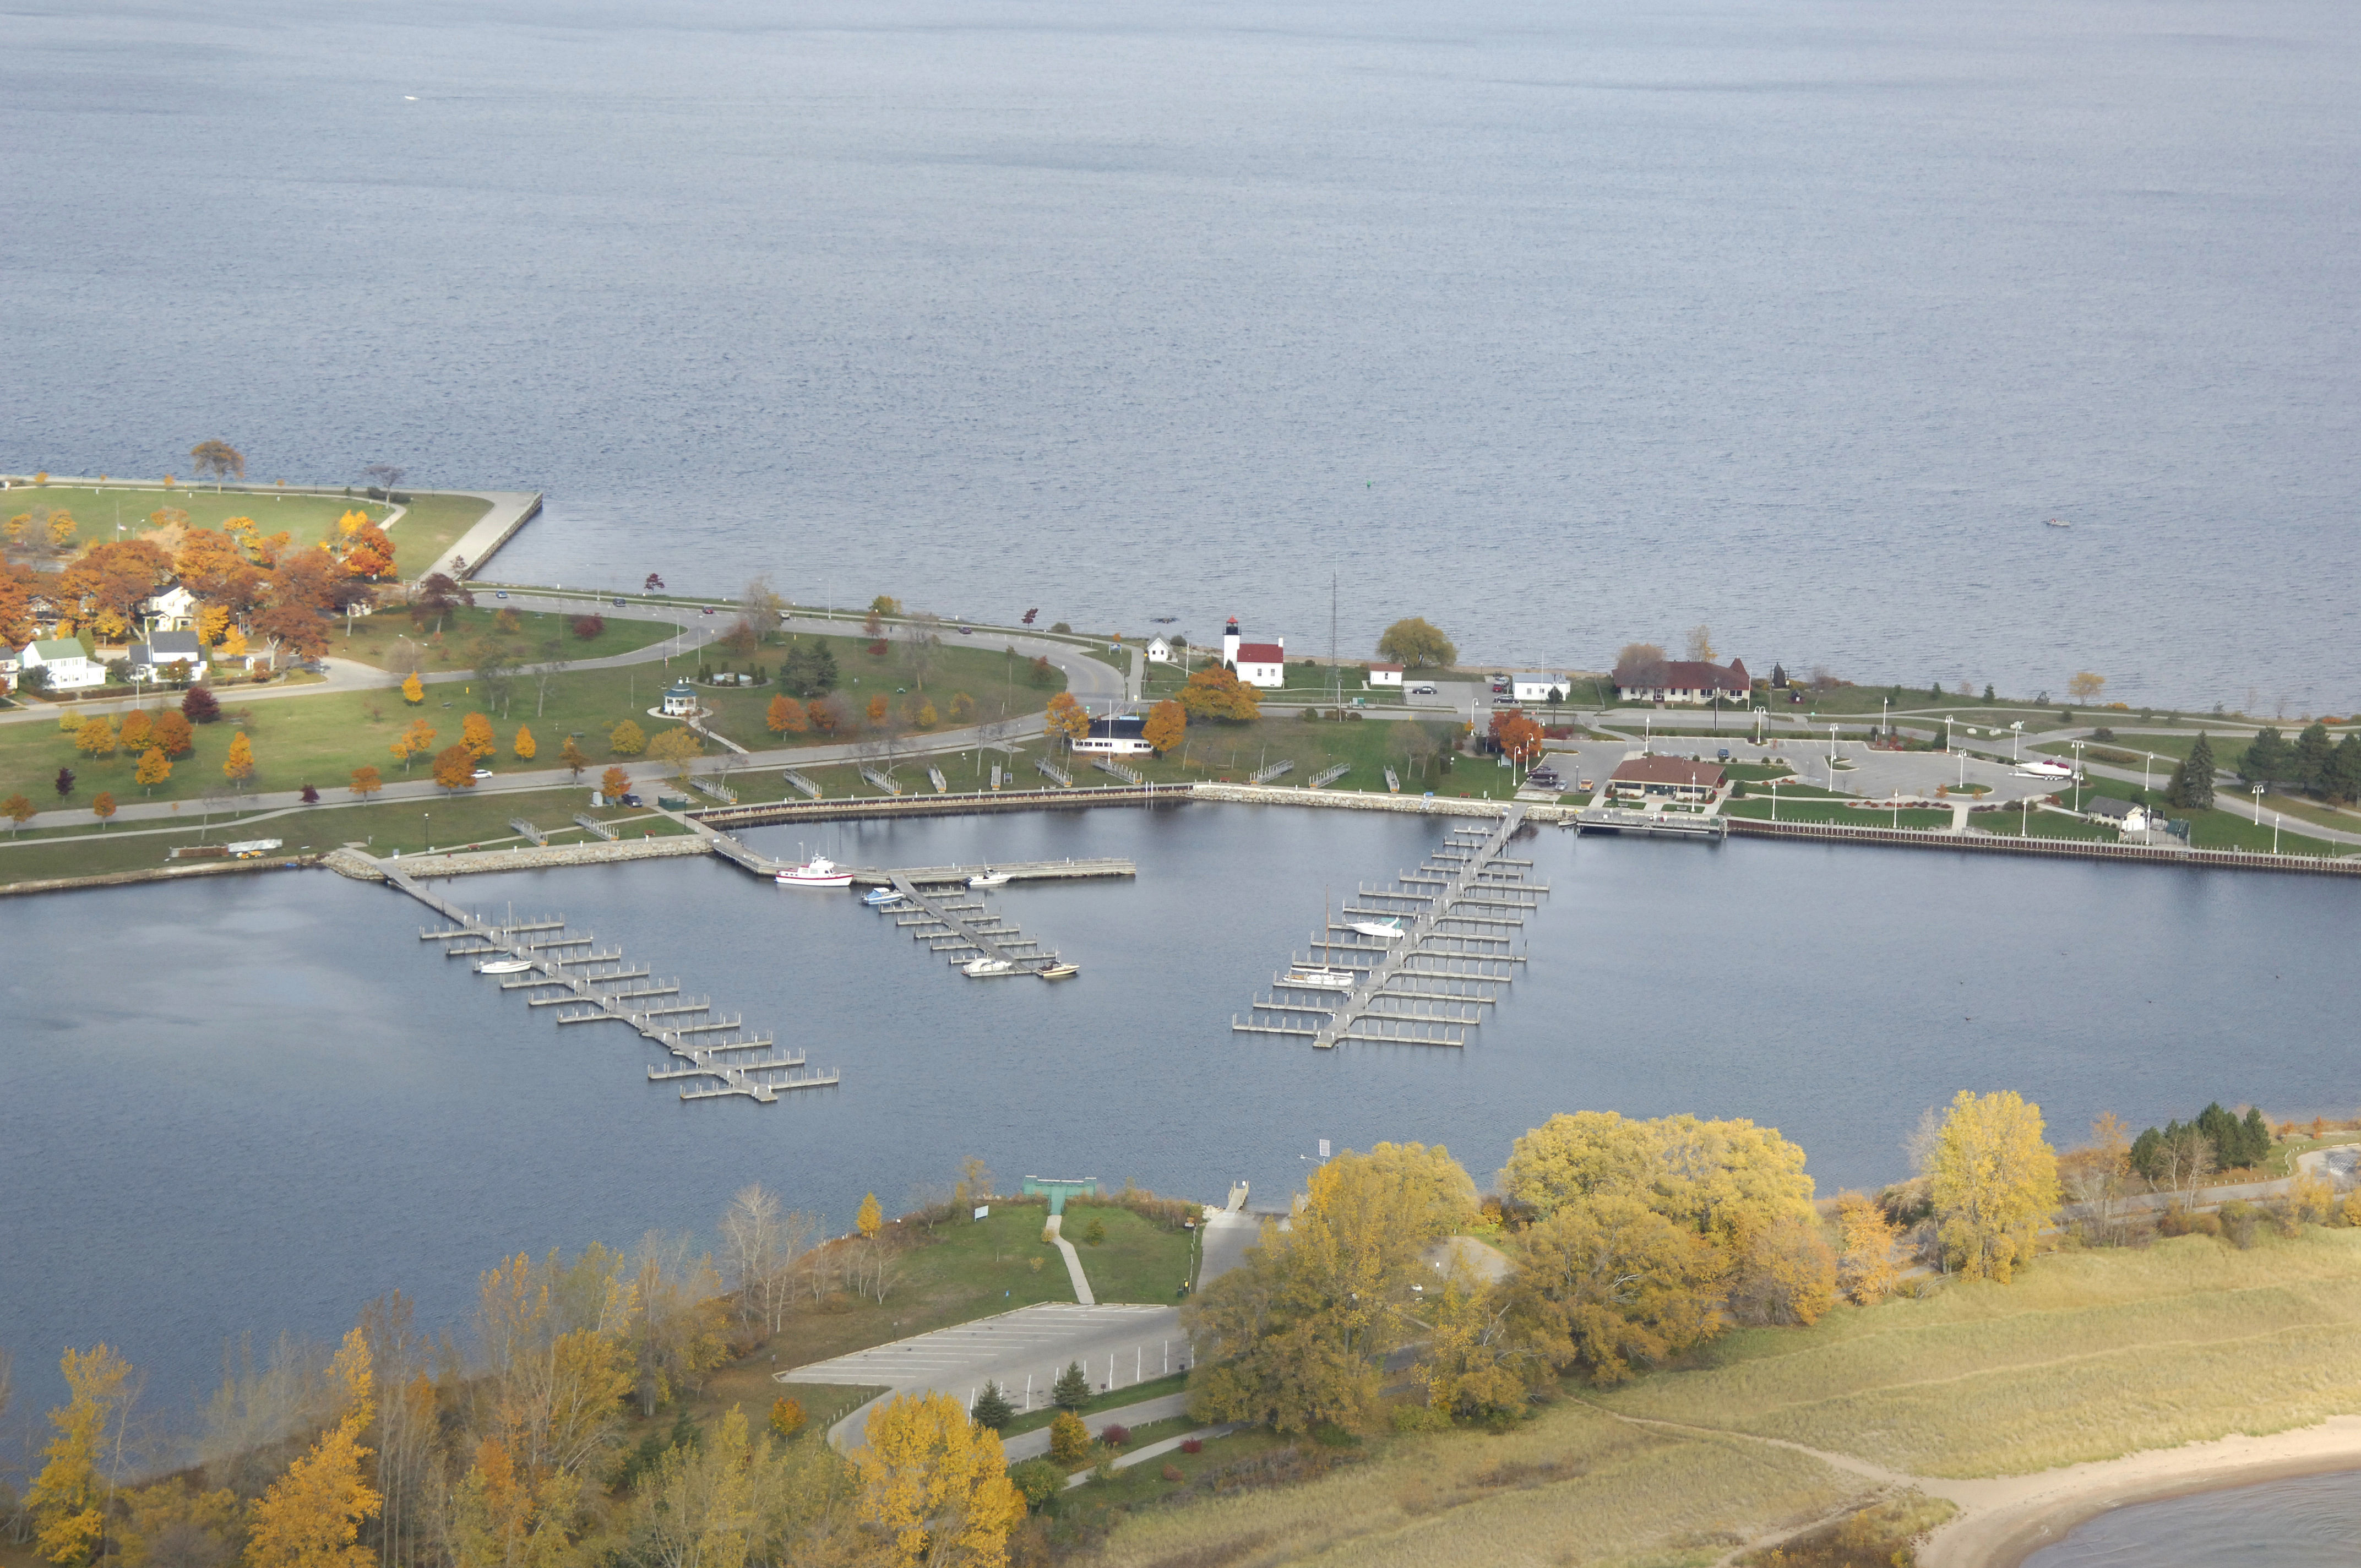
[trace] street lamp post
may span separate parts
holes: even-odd
[[[2023,727],[2023,720],[2012,721],[2012,765],[2016,764],[2020,760],[2018,749]]]
[[[2080,793],[2084,782],[2082,756],[2086,742],[2078,739],[2071,743],[2075,755],[2074,777],[2075,781],[2074,808],[2079,814],[2080,806]]]

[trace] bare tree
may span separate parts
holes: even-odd
[[[915,685],[922,691],[941,646],[940,617],[930,612],[914,612],[900,626],[899,634],[903,641],[906,659],[913,672]]]
[[[1652,688],[1662,685],[1666,656],[1661,647],[1650,642],[1638,641],[1624,645],[1619,652],[1613,674],[1614,682],[1620,688],[1629,690]]]
[[[2160,1185],[2170,1190],[2185,1194],[2192,1193],[2216,1169],[2213,1145],[2202,1130],[2192,1124],[2160,1139],[2153,1168]]]
[[[767,576],[758,576],[747,584],[741,594],[741,608],[742,617],[759,637],[766,637],[777,630],[784,620],[788,607],[785,598],[774,590]]]
[[[225,1347],[223,1380],[201,1414],[194,1454],[214,1486],[227,1486],[243,1496],[257,1496],[280,1469],[280,1447],[327,1420],[339,1396],[327,1376],[331,1355],[324,1345],[281,1332],[260,1366],[255,1361],[250,1335]]]
[[[1689,661],[1709,663],[1716,659],[1716,652],[1711,640],[1709,626],[1700,623],[1690,630],[1686,635],[1686,656]]]
[[[1918,1122],[1902,1140],[1900,1146],[1907,1157],[1914,1176],[1927,1176],[1931,1169],[1940,1139],[1940,1122],[1934,1109],[1929,1107],[1923,1110]]]
[[[388,499],[391,499],[391,493],[402,481],[406,476],[406,470],[400,466],[380,463],[367,466],[362,472],[387,493]]]

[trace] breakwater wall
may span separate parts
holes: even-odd
[[[700,836],[674,835],[662,838],[418,855],[386,861],[386,865],[414,880],[481,873],[534,870],[709,854],[709,843]],[[381,882],[387,879],[377,861],[366,856],[337,850],[319,862],[352,879]]]
[[[1198,800],[1461,817],[1497,817],[1506,814],[1511,803],[1488,799],[1308,789],[1304,787],[1201,783],[1189,786],[1191,797]],[[1525,807],[1526,820],[1555,823],[1574,820],[1577,807],[1532,803]]]
[[[1192,798],[1192,786],[1125,786],[1103,788],[1055,789],[828,798],[708,807],[687,814],[706,827],[723,829],[804,821],[990,814],[998,812],[1181,805]]]
[[[2361,854],[2335,859],[2256,851],[2185,849],[2163,846],[2013,838],[1983,833],[1805,823],[1774,823],[1757,819],[1727,817],[1732,836],[1752,836],[2051,858],[2073,858],[2207,869],[2254,870],[2322,875],[2361,876]]]

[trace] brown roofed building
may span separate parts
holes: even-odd
[[[1655,664],[1629,676],[1632,684],[1625,685],[1620,677],[1617,691],[1620,699],[1668,703],[1706,704],[1718,696],[1728,703],[1746,700],[1752,685],[1741,659],[1734,659],[1726,666],[1697,661],[1672,661]]]
[[[1724,777],[1720,765],[1669,756],[1647,756],[1627,760],[1618,766],[1608,781],[1607,795],[1610,800],[1703,802],[1713,798],[1722,788]]]

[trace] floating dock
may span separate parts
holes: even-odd
[[[1402,873],[1389,886],[1362,885],[1342,912],[1348,923],[1328,925],[1290,972],[1323,970],[1353,976],[1345,988],[1312,986],[1276,973],[1269,994],[1257,997],[1246,1017],[1233,1016],[1234,1032],[1309,1039],[1315,1048],[1328,1049],[1345,1040],[1460,1047],[1524,962],[1521,927],[1550,890],[1527,877],[1533,862],[1504,854],[1524,818],[1523,807],[1512,805],[1495,826],[1455,828],[1418,870]],[[1366,923],[1399,923],[1402,936],[1389,939],[1354,929],[1355,916]]]
[[[624,966],[620,948],[599,953],[595,936],[566,936],[563,916],[493,924],[431,894],[411,878],[386,866],[386,881],[453,922],[444,928],[420,930],[421,940],[444,942],[446,957],[516,959],[531,967],[501,981],[502,991],[526,991],[529,1008],[555,1007],[558,1025],[618,1021],[661,1046],[683,1066],[647,1069],[649,1081],[699,1080],[702,1086],[683,1086],[681,1101],[743,1096],[763,1103],[774,1103],[783,1092],[838,1085],[840,1072],[809,1070],[805,1052],[777,1050],[774,1036],[749,1034],[739,1015],[717,1016],[708,998],[682,1000],[679,981],[653,981],[647,969]]]
[[[983,957],[1009,963],[1013,973],[1040,976],[1061,962],[1056,951],[1044,952],[1038,940],[1025,937],[1021,930],[988,910],[981,900],[965,895],[965,872],[956,880],[961,892],[945,894],[940,889],[947,877],[934,883],[932,892],[910,872],[890,872],[891,885],[903,895],[899,900],[876,907],[895,916],[895,924],[958,966]],[[994,867],[994,875],[1005,871],[1014,875],[1014,868]]]

